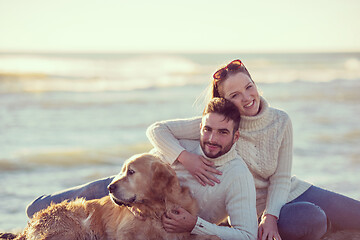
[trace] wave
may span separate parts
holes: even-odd
[[[360,58],[350,57],[346,57],[338,61],[331,62],[331,59],[313,61],[312,62],[309,55],[309,59],[297,62],[282,63],[267,61],[258,61],[250,62],[248,66],[256,66],[251,70],[253,79],[257,82],[268,83],[291,82],[299,81],[312,82],[331,82],[339,79],[352,80],[360,80]]]
[[[70,55],[62,54],[42,55],[0,54],[0,93],[27,92],[53,92],[57,91],[74,92],[125,91],[177,86],[207,84],[211,79],[211,73],[217,69],[217,56],[199,55],[164,54],[132,55]],[[360,79],[360,55],[355,53],[332,56],[325,54],[311,54],[293,55],[289,54],[279,55],[254,55],[244,56],[246,65],[252,74],[253,79],[258,83],[272,83],[301,81],[316,82],[330,82],[340,78],[349,80]],[[223,54],[218,57],[224,58]]]
[[[124,160],[132,156],[133,155],[149,151],[152,147],[150,143],[136,143],[136,144],[117,146],[100,149],[76,149],[46,150],[35,152],[25,152],[19,153],[16,157],[9,159],[0,159],[0,171],[12,171],[27,170],[37,168],[40,164],[41,166],[60,167],[75,167],[83,165],[97,165],[122,164]]]
[[[195,79],[188,76],[196,75],[197,64],[179,56],[168,56],[156,55],[136,56],[124,58],[84,58],[37,56],[24,56],[0,55],[0,92],[38,92],[59,91],[82,92],[109,91],[144,89],[155,87],[162,87],[184,85]]]
[[[342,134],[336,134],[336,135],[332,133],[324,133],[320,135],[316,136],[316,140],[317,140],[322,143],[329,144],[339,144],[343,143],[356,145],[356,144],[360,142],[360,129],[355,129],[350,131],[349,131]]]

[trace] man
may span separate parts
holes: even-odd
[[[189,152],[203,155],[203,157],[210,161],[216,170],[223,172],[218,178],[218,184],[212,186],[208,185],[203,186],[185,169],[181,163],[175,161],[172,165],[176,172],[181,184],[189,187],[194,197],[197,199],[200,210],[198,216],[193,216],[181,208],[176,209],[171,213],[163,217],[163,224],[166,231],[171,232],[190,232],[194,234],[207,235],[216,235],[223,239],[256,239],[257,235],[257,224],[255,188],[253,178],[244,161],[238,156],[234,146],[239,137],[239,133],[238,129],[239,125],[240,117],[238,110],[231,102],[221,98],[214,98],[209,103],[204,111],[200,127],[201,135],[200,141],[184,140],[180,141],[183,147]],[[66,199],[73,199],[77,197],[86,197],[87,199],[100,198],[108,194],[106,187],[112,181],[112,177],[110,177],[52,195],[42,196],[29,205],[27,212],[30,217],[34,212],[46,207],[52,202],[60,202]],[[228,217],[231,227],[217,225]],[[162,158],[166,157],[159,151],[153,148],[152,153],[158,155]]]
[[[185,210],[181,208],[163,217],[163,224],[165,229],[169,232],[190,232],[194,234],[203,234],[216,235],[223,239],[256,239],[257,233],[257,220],[255,203],[256,199],[253,178],[245,163],[237,153],[234,145],[239,137],[239,126],[240,116],[236,106],[229,101],[222,98],[214,98],[209,103],[204,111],[200,128],[200,142],[189,140],[180,140],[180,144],[189,152],[198,154],[203,156],[206,160],[211,162],[215,169],[222,173],[218,178],[218,184],[206,185],[201,185],[193,175],[179,162],[175,161],[172,165],[176,172],[181,184],[189,187],[194,197],[197,199],[200,209],[198,216],[192,216]],[[231,227],[221,226],[217,225],[228,216]]]

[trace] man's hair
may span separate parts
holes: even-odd
[[[205,108],[203,114],[203,116],[209,113],[216,113],[224,116],[224,117],[227,121],[232,120],[233,120],[234,124],[234,132],[239,129],[240,117],[241,119],[240,114],[238,108],[231,101],[227,100],[224,98],[214,97],[216,98],[212,98]]]

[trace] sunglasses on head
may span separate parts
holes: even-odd
[[[241,60],[237,59],[238,60],[234,60],[231,62],[226,66],[220,69],[214,73],[213,78],[216,80],[222,80],[226,78],[228,74],[228,72],[235,71],[241,68],[242,65],[243,67],[243,62],[242,64]]]

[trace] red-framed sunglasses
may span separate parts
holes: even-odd
[[[228,74],[228,72],[233,71],[235,71],[241,68],[242,65],[243,67],[243,62],[242,64],[241,60],[237,59],[238,60],[234,60],[231,62],[226,66],[220,69],[214,73],[213,78],[216,80],[223,80]]]

